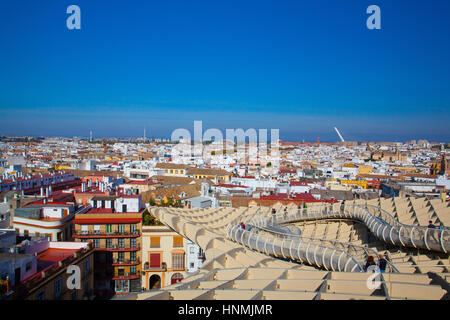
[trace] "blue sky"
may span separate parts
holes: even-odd
[[[333,127],[337,125],[346,140],[395,141],[424,138],[434,141],[450,141],[450,19],[450,1],[363,0],[269,1],[228,0],[162,1],[46,0],[0,1],[0,134],[88,136],[91,128],[96,136],[141,136],[147,126],[147,136],[169,136],[175,128],[193,129],[193,120],[202,120],[204,131],[208,128],[279,128],[281,139],[338,141]],[[67,30],[66,25],[66,7],[76,3],[81,9],[81,30]],[[366,25],[366,7],[376,3],[381,9],[381,30],[367,30]]]

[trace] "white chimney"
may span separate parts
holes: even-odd
[[[49,189],[49,195],[52,195],[52,187],[50,184]]]

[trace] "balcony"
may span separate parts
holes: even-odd
[[[115,266],[127,266],[138,265],[141,263],[140,259],[133,259],[135,260],[126,259],[120,260],[116,258],[113,258],[112,265]]]
[[[115,272],[113,278],[112,276],[112,280],[120,280],[135,279],[140,278],[141,274],[140,271],[138,271],[136,272],[131,273],[131,272],[126,273],[128,272],[121,273]]]
[[[132,232],[101,232],[100,230],[97,230],[93,231],[82,231],[74,232],[73,235],[74,238],[107,238],[134,237],[138,237],[141,235],[140,230],[136,230]]]
[[[127,252],[139,251],[140,249],[141,248],[137,246],[135,247],[124,246],[122,247],[117,245],[113,245],[109,247],[96,247],[95,250],[98,251],[103,251],[118,252],[122,251]]]
[[[167,265],[164,263],[160,264],[162,265],[158,267],[154,266],[150,266],[148,262],[145,262],[143,268],[144,271],[157,271],[162,272],[167,271]]]

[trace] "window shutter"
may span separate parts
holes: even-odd
[[[160,268],[161,266],[160,253],[154,253],[150,254],[150,268]]]
[[[150,238],[151,240],[151,247],[154,248],[159,248],[160,246],[160,237],[152,237]]]
[[[179,236],[174,236],[173,239],[173,247],[182,247],[183,245],[183,237]]]

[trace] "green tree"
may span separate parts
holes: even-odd
[[[156,201],[152,198],[150,198],[149,202],[150,206],[156,206]]]
[[[163,224],[149,213],[148,210],[145,210],[143,214],[143,225],[148,226],[162,226]]]

